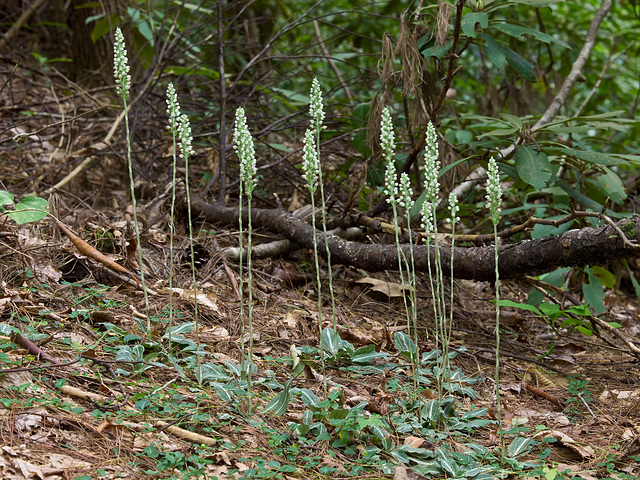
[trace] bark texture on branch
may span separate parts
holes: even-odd
[[[536,275],[555,270],[559,267],[600,264],[613,259],[632,257],[640,257],[640,217],[636,216],[617,223],[632,243],[638,243],[637,247],[626,245],[610,225],[569,231],[560,235],[499,246],[499,274],[502,279],[516,278],[525,275]],[[333,263],[352,265],[368,271],[397,270],[398,263],[396,246],[368,244],[348,241],[333,235],[328,238]],[[268,230],[296,243],[303,248],[313,249],[313,227],[282,209],[260,209],[252,208],[252,227]],[[494,247],[456,247],[454,254],[454,277],[479,281],[490,281],[495,279],[494,264]],[[238,225],[238,209],[217,204],[210,204],[197,197],[192,197],[192,210],[210,223]],[[418,272],[428,273],[429,255],[433,263],[435,254],[434,247],[414,246],[415,267]],[[441,260],[444,274],[448,275],[450,270],[451,250],[448,245],[441,245]],[[317,231],[318,251],[322,255],[325,250],[322,231]],[[405,244],[403,250],[408,259],[409,247]],[[243,223],[247,224],[246,210],[243,210]]]

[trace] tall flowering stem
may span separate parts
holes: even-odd
[[[451,379],[449,357],[449,349],[453,324],[454,289],[454,263],[455,241],[455,229],[456,225],[461,219],[458,217],[459,209],[458,201],[455,193],[451,192],[449,196],[449,210],[450,214],[449,219],[451,223],[451,241],[450,264],[450,270],[449,274],[450,278],[450,299],[450,311],[448,321],[448,325],[444,327],[443,350],[443,370],[446,378]]]
[[[410,179],[408,173],[402,173],[400,177],[399,190],[398,205],[404,209],[405,213],[404,221],[406,222],[409,245],[409,249],[410,257],[406,265],[407,274],[411,297],[411,318],[413,323],[414,339],[417,345],[417,295],[415,281],[415,263],[411,222],[411,210],[413,206],[413,191],[410,183]],[[407,325],[410,332],[411,330],[411,325]]]
[[[332,280],[332,273],[331,254],[329,246],[327,230],[326,226],[327,224],[325,199],[324,194],[322,170],[320,160],[320,145],[321,133],[324,128],[323,124],[325,116],[323,104],[323,97],[320,85],[317,78],[313,77],[310,93],[310,102],[311,130],[313,131],[316,154],[318,183],[321,202],[322,222],[323,235],[327,262],[329,290],[331,300],[333,327],[333,332],[337,337],[337,319],[334,294]],[[334,343],[337,341],[334,337]]]
[[[241,307],[242,334],[241,338],[242,350],[244,356],[244,323],[242,267],[243,236],[242,219],[243,186],[247,199],[247,214],[248,218],[247,237],[247,260],[248,282],[248,316],[249,338],[249,359],[246,365],[243,361],[243,373],[246,366],[248,392],[248,401],[249,411],[251,411],[252,400],[251,383],[252,379],[253,333],[252,268],[252,229],[251,212],[252,194],[256,185],[256,161],[253,140],[247,125],[245,111],[241,106],[236,111],[235,128],[233,138],[234,147],[239,158],[240,180],[239,217],[240,230],[239,234],[240,248],[240,277]]]
[[[185,165],[185,187],[187,199],[187,214],[189,230],[189,240],[191,263],[192,281],[192,285],[194,297],[194,306],[195,326],[197,350],[196,349],[197,374],[198,382],[201,382],[201,364],[199,334],[199,316],[198,299],[196,277],[194,243],[190,194],[189,173],[189,159],[194,153],[192,146],[193,137],[189,120],[186,114],[180,114],[177,118],[179,145],[181,152],[180,157],[184,159]]]
[[[496,394],[498,426],[498,430],[501,441],[503,453],[505,449],[504,433],[502,428],[502,424],[500,390],[499,378],[500,354],[500,295],[499,272],[499,247],[497,229],[499,221],[502,199],[502,190],[500,184],[498,168],[493,156],[489,160],[487,173],[488,177],[486,193],[486,208],[490,211],[494,234],[495,283],[496,299],[496,325],[495,329],[496,343],[496,351],[495,355],[496,359],[495,370]]]
[[[114,75],[116,86],[116,90],[123,102],[127,147],[127,156],[128,170],[130,182],[130,191],[132,203],[134,228],[136,237],[136,246],[140,271],[141,284],[143,291],[145,303],[145,311],[147,319],[146,326],[146,332],[150,334],[151,328],[151,320],[148,295],[145,280],[139,227],[137,219],[137,204],[135,194],[135,187],[132,163],[130,134],[128,118],[128,107],[127,102],[131,84],[130,68],[128,64],[127,52],[122,31],[118,26],[115,32],[114,57]]]
[[[395,134],[393,128],[393,124],[389,108],[385,106],[382,113],[381,119],[380,142],[383,160],[385,164],[385,180],[383,192],[386,196],[386,201],[392,207],[395,236],[395,241],[397,250],[398,266],[400,276],[401,284],[405,286],[405,279],[403,263],[407,264],[407,260],[405,255],[401,248],[399,233],[398,207],[403,205],[398,186],[397,171],[395,163]],[[408,327],[410,332],[411,324],[411,317],[406,296],[403,294],[403,299]],[[417,361],[417,351],[411,355],[412,362]],[[407,202],[407,197],[411,193],[405,190],[404,195],[404,201]]]
[[[168,127],[172,134],[173,148],[172,189],[172,198],[170,210],[170,220],[169,224],[170,236],[170,253],[169,288],[170,292],[169,305],[169,313],[168,336],[169,342],[171,342],[172,331],[174,315],[173,290],[173,282],[175,277],[174,262],[174,252],[173,247],[175,232],[175,201],[176,193],[177,149],[177,137],[179,133],[179,127],[178,120],[180,116],[180,107],[175,89],[173,83],[169,83],[167,90],[167,111],[169,118],[169,123]]]
[[[317,287],[318,291],[318,324],[320,343],[320,350],[321,364],[323,372],[323,378],[325,377],[324,372],[325,368],[324,359],[324,352],[322,338],[322,290],[319,263],[315,208],[315,194],[320,184],[321,169],[316,142],[316,132],[314,127],[310,126],[305,133],[303,152],[303,174],[310,192],[312,212],[312,220],[314,255]],[[327,397],[327,385],[325,380],[323,383],[325,398]]]
[[[436,206],[438,202],[440,186],[438,178],[438,174],[440,169],[439,152],[437,141],[437,135],[433,124],[428,122],[425,138],[425,177],[424,186],[426,194],[425,200],[422,206],[422,218],[426,236],[425,240],[429,248],[428,263],[429,278],[432,295],[436,332],[436,348],[442,342],[444,352],[445,340],[445,311],[443,273],[441,268],[440,253],[436,215]],[[442,399],[442,379],[444,375],[444,356],[438,356],[439,371],[438,376],[438,398]],[[435,251],[433,267],[430,252],[432,235]]]

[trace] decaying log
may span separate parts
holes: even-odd
[[[617,222],[618,227],[624,232],[631,244],[625,243],[610,225],[572,230],[560,235],[519,242],[515,244],[504,244],[499,247],[499,273],[501,278],[510,279],[528,275],[536,275],[555,270],[560,267],[601,264],[609,260],[632,257],[640,257],[640,217],[634,217]],[[333,263],[352,265],[368,271],[397,270],[398,263],[396,246],[370,244],[348,241],[334,235],[329,237],[329,246]],[[313,248],[313,231],[312,226],[293,216],[284,209],[260,209],[252,208],[252,227],[268,230],[296,243],[302,248]],[[495,279],[494,266],[494,247],[456,247],[454,251],[454,277],[479,281],[490,281]],[[195,214],[201,215],[208,223],[238,225],[238,209],[216,204],[210,204],[197,197],[192,197],[192,209]],[[414,246],[415,269],[419,272],[428,272],[428,257],[433,262],[435,253],[433,247]],[[450,272],[451,249],[445,244],[441,249],[442,268],[445,275]],[[318,252],[323,255],[325,250],[322,232],[317,232]],[[247,225],[246,209],[243,209],[243,224]],[[404,244],[403,250],[408,259],[409,246]]]

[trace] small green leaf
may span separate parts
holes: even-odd
[[[440,403],[438,399],[433,399],[426,403],[423,408],[422,413],[422,417],[432,422],[439,422],[441,414],[440,407]]]
[[[522,303],[518,303],[511,300],[505,299],[501,299],[499,302],[499,306],[504,307],[511,307],[520,309],[533,312],[541,316],[543,316],[542,312],[534,306],[528,304]]]
[[[625,187],[619,176],[609,168],[603,167],[604,173],[597,178],[597,182],[602,192],[604,192],[614,203],[621,204],[626,198]]]
[[[520,145],[516,148],[515,155],[515,164],[519,177],[525,182],[538,189],[544,188],[551,177],[551,166],[548,158],[545,153],[536,151],[532,147]]]
[[[231,388],[227,385],[219,383],[212,383],[213,389],[214,387],[215,392],[221,401],[226,402],[230,402],[233,397],[233,392]]]
[[[615,285],[616,279],[615,275],[604,268],[599,266],[593,266],[591,268],[597,278],[600,280],[601,284],[608,288],[613,288]]]
[[[627,270],[630,279],[634,288],[635,293],[637,298],[640,299],[640,285],[626,260],[627,259],[622,259],[623,264]]]
[[[194,324],[193,322],[187,322],[182,324],[178,325],[172,327],[170,331],[165,332],[162,338],[168,339],[170,335],[172,337],[176,335],[185,333],[189,333],[193,330]]]
[[[589,282],[582,285],[584,299],[593,310],[596,315],[599,315],[606,312],[606,307],[604,303],[604,293],[602,284],[595,274],[592,268],[588,267],[584,269],[588,275]]]
[[[133,22],[136,26],[139,32],[149,43],[152,47],[154,44],[153,33],[145,16],[141,15],[141,11],[134,8],[130,7],[127,10]]]
[[[403,332],[396,332],[394,339],[395,345],[398,351],[406,358],[417,363],[418,357],[418,350],[415,344],[409,335],[408,335]]]
[[[480,135],[476,138],[479,140],[483,139],[484,137],[493,136],[510,136],[517,132],[519,128],[515,127],[511,127],[507,128],[504,128],[496,129],[486,133]]]
[[[306,406],[311,407],[317,407],[321,400],[310,390],[306,389],[292,389],[292,391],[299,392],[301,400]]]
[[[464,34],[470,37],[475,38],[475,24],[479,23],[482,28],[488,28],[488,14],[485,12],[468,12],[463,18],[461,22],[461,26]]]
[[[532,447],[535,442],[532,439],[523,437],[516,437],[511,443],[508,447],[508,451],[511,457],[515,458],[520,455],[529,451]]]

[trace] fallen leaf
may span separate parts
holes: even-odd
[[[404,290],[410,290],[409,286],[399,284],[371,277],[365,277],[355,281],[355,283],[371,285],[371,291],[379,292],[390,298],[404,297]]]

